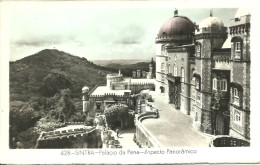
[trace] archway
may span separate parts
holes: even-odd
[[[165,88],[162,86],[160,87],[161,93],[164,93],[165,92]]]

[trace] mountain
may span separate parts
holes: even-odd
[[[92,62],[88,61],[86,58],[82,58],[68,54],[68,53],[54,49],[45,49],[35,54],[14,62],[10,62],[10,100],[16,100],[27,101],[31,97],[36,95],[39,96],[44,96],[48,97],[53,96],[61,89],[69,88],[75,97],[81,97],[81,91],[82,87],[86,85],[92,88],[99,82],[105,83],[105,75],[110,72],[115,71],[112,69],[108,69],[108,68],[96,65]]]
[[[149,60],[144,60],[146,59],[142,60],[129,59],[125,60],[95,60],[92,62],[98,65],[105,66],[106,66],[112,63],[116,63],[121,65],[125,65],[134,64],[142,62],[150,62],[150,58]]]

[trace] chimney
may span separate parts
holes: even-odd
[[[178,11],[175,7],[174,13],[174,17],[177,17],[178,15]]]
[[[121,70],[119,70],[119,75],[121,75]]]

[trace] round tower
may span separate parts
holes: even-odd
[[[88,109],[87,104],[89,100],[89,94],[88,96],[89,88],[86,86],[82,88],[82,93],[83,107],[83,113],[85,113],[88,111],[87,107]]]

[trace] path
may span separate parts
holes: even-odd
[[[120,131],[120,134],[118,140],[119,140],[121,145],[122,145],[122,148],[139,148],[133,140],[134,132],[135,134],[136,130],[135,128],[128,128],[128,129]]]
[[[192,120],[190,116],[183,114],[180,110],[176,110],[172,105],[168,104],[167,100],[164,96],[155,94],[154,96],[155,100],[155,106],[159,111],[159,118],[157,119],[147,119],[142,122],[143,124],[158,141],[165,147],[199,147],[201,146],[208,147],[211,137],[203,134],[195,129],[192,125]]]

